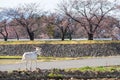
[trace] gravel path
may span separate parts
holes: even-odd
[[[71,68],[78,68],[88,66],[103,66],[116,65],[120,65],[120,56],[114,56],[112,57],[95,58],[90,58],[86,59],[74,60],[58,61],[48,62],[39,62],[37,63],[37,67],[41,69],[51,69],[56,68],[60,69]],[[4,65],[6,64],[1,65],[0,63],[0,71],[6,71],[17,70],[21,69],[19,70],[25,70],[25,63],[24,62],[20,63],[22,62],[14,64],[8,64]],[[35,68],[35,63],[33,63],[32,68],[33,71]],[[30,66],[29,64],[28,67]]]

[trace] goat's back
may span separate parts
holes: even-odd
[[[32,52],[25,52],[22,57],[22,60],[37,60],[37,56],[36,51]]]

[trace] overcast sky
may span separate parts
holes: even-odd
[[[42,8],[46,10],[44,11],[48,10],[53,11],[54,9],[57,5],[57,3],[61,0],[0,0],[0,8],[4,8],[15,7],[21,4],[28,3],[40,3]]]
[[[54,8],[56,8],[58,2],[59,4],[60,0],[0,0],[0,8],[6,8],[19,6],[20,4],[29,3],[40,3],[41,4],[41,8],[45,10],[46,11],[50,10],[48,11],[54,11]],[[113,1],[115,0],[111,0],[109,1]],[[120,1],[120,0],[118,0],[116,1]],[[119,3],[120,3],[120,2],[117,2]]]

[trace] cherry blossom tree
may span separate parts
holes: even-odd
[[[39,8],[39,5],[35,3],[30,3],[32,4],[25,4],[19,7],[14,9],[10,9],[8,14],[11,15],[11,16],[15,21],[16,19],[17,25],[23,26],[21,27],[24,27],[25,31],[26,31],[28,36],[29,36],[30,40],[34,40],[34,36],[35,32],[39,29],[35,28],[37,25],[36,24],[38,20],[39,22],[38,18],[39,19],[42,12],[41,11]]]
[[[60,4],[58,5],[61,12],[62,12],[68,16],[75,21],[81,24],[81,28],[82,26],[85,30],[88,36],[88,40],[93,40],[95,32],[99,29],[97,28],[100,28],[105,16],[108,16],[110,12],[116,9],[116,8],[115,4],[110,2],[107,0],[66,0],[65,2],[65,0]]]

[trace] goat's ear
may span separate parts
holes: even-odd
[[[36,48],[41,49],[43,48],[38,47],[34,47]]]

